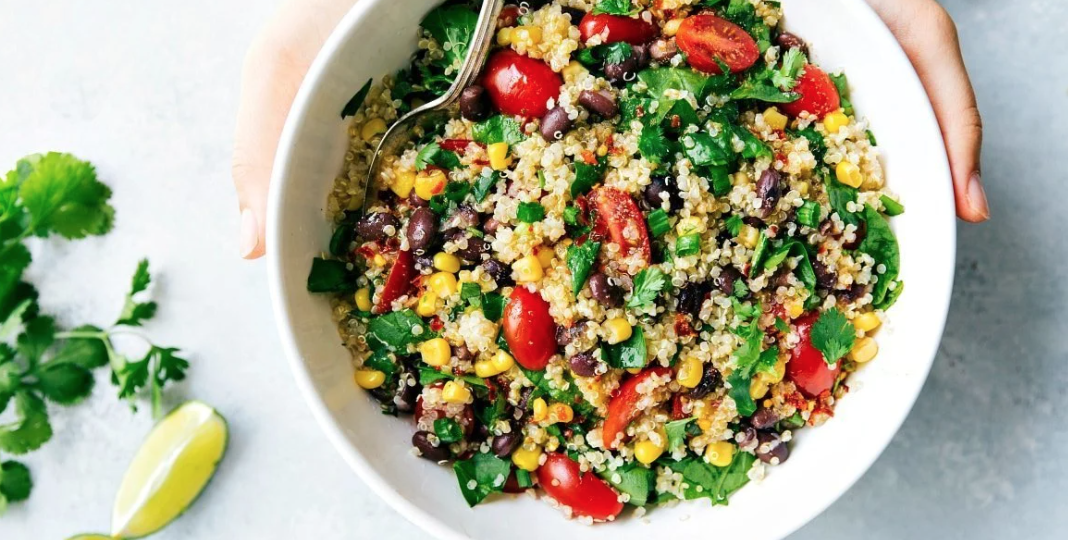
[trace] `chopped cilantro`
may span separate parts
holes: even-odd
[[[521,202],[518,207],[517,212],[517,219],[522,222],[527,223],[535,223],[541,221],[545,216],[545,209],[539,202]]]
[[[438,143],[433,142],[421,148],[416,157],[415,164],[417,171],[422,171],[426,169],[428,165],[436,165],[446,169],[454,169],[460,167],[461,164],[458,156],[453,152],[442,149]]]
[[[505,142],[511,146],[520,143],[524,138],[520,125],[516,120],[510,117],[502,115],[498,115],[481,122],[477,123],[472,126],[472,138],[479,143],[490,144]]]
[[[573,244],[567,248],[566,264],[572,275],[572,286],[573,294],[578,295],[585,284],[592,268],[595,262],[601,246],[599,242],[587,241],[579,246]]]
[[[626,302],[626,307],[632,309],[639,309],[651,305],[668,284],[668,279],[662,270],[655,266],[641,270],[634,280],[634,287],[630,299]]]
[[[688,425],[697,419],[693,417],[684,419],[671,421],[665,424],[665,429],[667,440],[666,451],[672,452],[681,445],[684,441]]]
[[[631,0],[600,0],[595,6],[592,13],[595,14],[628,15],[632,13],[632,5]]]
[[[480,203],[483,202],[499,181],[501,176],[499,171],[486,169],[483,174],[478,177],[472,187],[471,191],[476,201]]]
[[[812,327],[810,336],[813,346],[822,353],[828,365],[833,365],[852,349],[856,335],[856,329],[836,307],[822,313]]]

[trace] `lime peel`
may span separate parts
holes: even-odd
[[[140,538],[157,532],[179,516],[193,503],[212,477],[226,450],[228,439],[228,427],[224,418],[211,407],[199,401],[189,401],[179,406],[157,423],[143,443],[128,468],[116,497],[112,519],[112,537],[119,539]]]

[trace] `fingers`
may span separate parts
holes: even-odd
[[[958,216],[966,221],[981,222],[989,219],[990,213],[980,174],[980,154],[982,142],[982,123],[975,96],[961,53],[956,27],[947,12],[933,0],[868,0],[899,41],[912,62],[930,98],[945,141],[952,174]]]
[[[289,111],[301,83],[317,53],[333,28],[356,0],[290,0],[283,5],[254,41],[247,53],[242,73],[241,91],[232,161],[232,174],[241,212],[239,242],[240,256],[250,259],[261,257],[265,251],[266,209],[270,178],[279,139]]]

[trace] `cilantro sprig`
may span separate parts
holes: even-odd
[[[15,168],[0,179],[0,414],[11,420],[0,425],[0,453],[20,455],[34,451],[50,440],[53,434],[48,403],[67,407],[81,402],[91,394],[95,384],[94,369],[109,365],[111,382],[118,387],[118,395],[135,408],[143,396],[148,398],[154,417],[162,415],[163,389],[169,382],[183,380],[189,364],[174,348],[155,345],[137,330],[154,316],[159,306],[147,298],[151,280],[147,259],[139,262],[121,310],[114,323],[106,327],[83,325],[70,330],[59,329],[54,318],[41,312],[35,287],[22,279],[32,260],[26,243],[29,239],[59,236],[70,240],[106,234],[112,228],[114,209],[109,203],[111,190],[97,179],[94,166],[70,154],[54,153],[32,155],[19,160]],[[0,461],[0,514],[8,503],[28,499],[33,485],[29,469],[17,460]],[[119,335],[143,342],[140,350],[119,347],[114,338]]]

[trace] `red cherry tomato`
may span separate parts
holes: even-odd
[[[617,42],[624,42],[634,45],[640,45],[650,41],[657,36],[657,30],[654,25],[643,20],[625,16],[606,14],[595,14],[587,13],[578,24],[582,41],[585,42],[595,35],[600,35],[602,39],[601,43],[605,44]]]
[[[840,362],[835,364],[833,368],[829,367],[820,351],[813,346],[811,339],[811,329],[818,317],[818,313],[811,313],[793,322],[800,338],[800,343],[791,350],[791,357],[786,366],[786,376],[793,381],[802,394],[809,398],[815,398],[825,391],[830,391],[840,371]]]
[[[503,332],[509,348],[516,361],[525,368],[531,370],[543,370],[556,351],[556,325],[549,312],[549,305],[538,292],[532,292],[524,286],[517,286],[512,293],[503,315]]]
[[[756,42],[748,32],[731,22],[711,14],[703,13],[688,17],[680,24],[676,37],[676,43],[679,49],[685,53],[688,63],[697,70],[712,74],[720,74],[722,70],[717,60],[726,64],[732,73],[740,72],[749,68],[759,59],[760,53]]]
[[[515,25],[520,14],[520,8],[516,5],[508,5],[503,7],[498,17],[498,28],[513,26]]]
[[[645,220],[632,197],[619,189],[606,187],[599,187],[590,194],[589,199],[596,211],[595,229],[601,236],[608,235],[612,241],[626,249],[628,253],[636,251],[647,264],[651,262],[651,246]],[[636,238],[629,238],[632,230]]]
[[[473,143],[473,141],[468,139],[445,139],[440,144],[440,148],[451,152],[464,153],[469,145]],[[480,146],[485,146],[480,143],[474,143]]]
[[[561,504],[570,507],[574,516],[587,516],[598,521],[607,521],[619,515],[623,508],[623,503],[618,500],[618,493],[592,471],[582,472],[578,463],[561,453],[548,453],[545,462],[537,470],[539,484],[546,493]]]
[[[546,113],[548,100],[556,98],[563,83],[561,77],[542,61],[518,54],[510,49],[504,49],[493,54],[488,60],[482,79],[482,83],[496,108],[505,114],[532,117],[541,117]]]
[[[387,276],[379,301],[372,311],[377,314],[388,312],[393,301],[407,293],[416,274],[413,255],[407,251],[399,251],[398,256]]]
[[[607,416],[602,427],[603,443],[607,449],[615,449],[618,445],[617,436],[625,431],[626,427],[639,415],[637,404],[641,396],[636,388],[654,375],[659,376],[671,375],[671,368],[657,367],[647,369],[625,381],[620,387],[616,394],[609,403]]]
[[[780,108],[786,113],[795,117],[799,116],[803,110],[820,118],[840,108],[840,97],[833,81],[828,74],[816,66],[808,64],[799,78],[793,91],[801,97],[792,103],[781,104]]]

